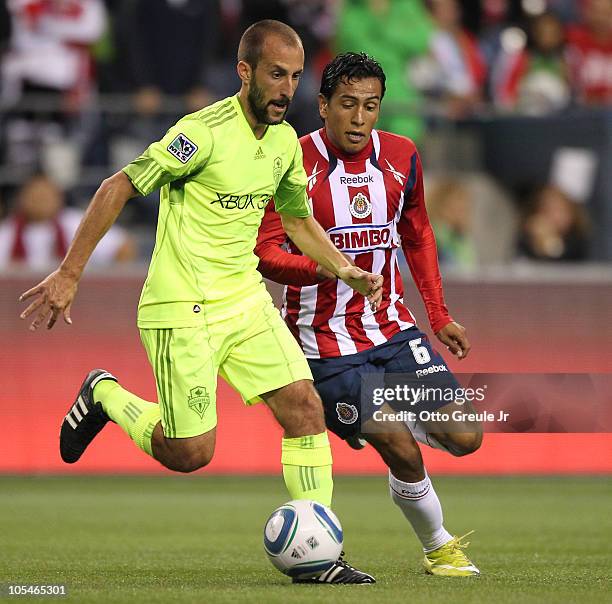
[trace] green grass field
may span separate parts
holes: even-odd
[[[268,514],[287,498],[280,478],[208,477],[204,474],[194,477],[0,477],[0,584],[67,584],[69,600],[76,602],[221,602],[286,603],[471,602],[534,602],[612,602],[612,486],[609,478],[436,478],[435,483],[444,507],[447,529],[460,534],[476,528],[468,552],[484,574],[480,578],[456,579],[425,576],[420,569],[420,549],[406,522],[387,496],[385,478],[337,478],[334,507],[344,526],[348,561],[373,573],[379,581],[375,586],[294,586],[268,563],[262,548],[262,528]]]

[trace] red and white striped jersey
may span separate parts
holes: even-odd
[[[373,313],[366,299],[339,280],[318,281],[315,262],[304,256],[285,235],[280,218],[269,203],[261,227],[255,252],[260,258],[259,271],[268,278],[286,285],[282,311],[287,324],[309,358],[327,358],[353,354],[384,343],[399,332],[415,325],[415,318],[403,302],[403,287],[397,256],[399,248],[403,248],[416,283],[425,303],[434,333],[452,320],[444,304],[434,236],[425,210],[421,162],[413,142],[406,138],[382,131],[373,131],[369,145],[359,154],[347,155],[333,146],[322,129],[300,139],[308,181],[307,191],[315,219],[321,224],[336,247],[352,258],[357,266],[369,272],[382,274],[384,278],[383,297],[377,311]]]

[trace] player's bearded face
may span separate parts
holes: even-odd
[[[254,72],[247,96],[251,111],[256,118],[258,123],[263,124],[274,125],[279,124],[283,121],[290,103],[291,99],[284,95],[279,95],[278,98],[271,98],[267,95],[263,87],[259,86]],[[281,109],[280,114],[278,109]]]

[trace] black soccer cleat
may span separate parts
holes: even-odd
[[[75,463],[81,456],[87,447],[110,419],[102,407],[101,403],[94,400],[93,389],[98,382],[104,379],[109,379],[117,381],[113,375],[103,369],[94,369],[87,376],[82,384],[76,399],[62,422],[60,434],[60,453],[63,461],[67,463]]]
[[[376,581],[374,577],[366,573],[356,569],[346,562],[343,558],[344,553],[343,551],[337,561],[327,570],[317,577],[304,579],[297,578],[293,578],[292,582],[300,584],[374,584]]]

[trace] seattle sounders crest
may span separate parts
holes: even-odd
[[[188,399],[188,406],[202,418],[210,403],[210,397],[205,387],[198,386],[191,389]]]

